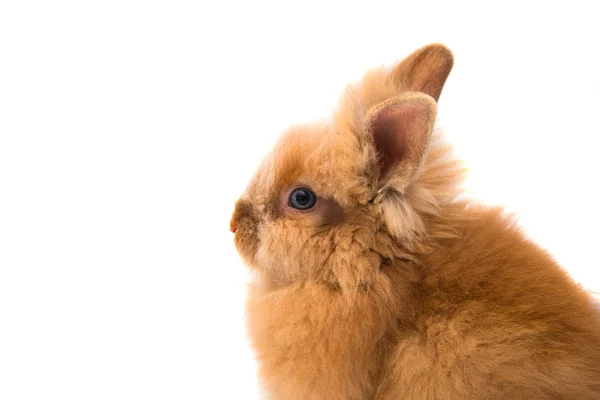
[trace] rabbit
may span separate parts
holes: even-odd
[[[590,295],[574,282],[549,254],[525,236],[513,217],[498,207],[487,207],[465,197],[462,184],[466,171],[439,130],[434,129],[438,100],[455,61],[452,53],[444,44],[431,44],[418,49],[393,67],[370,69],[358,83],[348,85],[328,122],[294,126],[284,133],[260,165],[235,206],[230,225],[237,251],[256,277],[247,294],[246,314],[249,337],[257,355],[260,385],[272,399],[600,399],[600,319]]]

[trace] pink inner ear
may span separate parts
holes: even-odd
[[[421,135],[414,127],[419,125],[419,120],[423,110],[423,106],[417,103],[413,104],[391,105],[379,111],[371,122],[371,131],[375,145],[380,157],[380,168],[381,176],[385,176],[393,166],[404,160],[410,154],[409,143],[420,138],[410,138],[411,135]]]

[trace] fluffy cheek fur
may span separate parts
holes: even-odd
[[[254,264],[264,276],[268,277],[274,287],[281,287],[296,282],[318,282],[337,289],[343,289],[344,293],[352,293],[358,289],[369,286],[381,272],[381,265],[388,259],[392,259],[394,250],[390,247],[387,251],[381,251],[381,241],[394,246],[382,229],[380,219],[363,214],[347,216],[343,224],[314,225],[299,221],[282,218],[276,219],[261,226],[257,251]]]
[[[314,228],[301,228],[294,226],[291,222],[284,219],[278,219],[265,224],[260,231],[260,242],[256,255],[256,266],[269,277],[276,286],[285,285],[300,279],[319,276],[319,267],[324,266],[330,246],[330,236],[329,232],[316,233]]]
[[[281,218],[262,227],[260,237],[260,244],[256,253],[255,264],[263,275],[269,279],[274,287],[281,287],[296,282],[304,282],[309,281],[322,283],[338,288],[344,276],[353,275],[356,281],[366,280],[368,272],[379,260],[364,254],[364,250],[359,248],[359,244],[347,236],[342,235],[331,227],[296,227],[293,222]]]

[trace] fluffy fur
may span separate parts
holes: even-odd
[[[257,283],[250,289],[247,306],[249,334],[259,356],[261,383],[274,399],[600,399],[600,321],[589,296],[568,277],[547,253],[529,241],[504,211],[459,199],[464,170],[438,132],[431,132],[436,103],[453,63],[452,54],[442,45],[429,45],[417,51],[393,68],[369,71],[358,85],[349,86],[329,124],[294,127],[285,133],[268,156],[237,203],[231,222],[238,251],[257,276]],[[299,212],[286,203],[291,189],[308,186],[319,197],[313,210]]]

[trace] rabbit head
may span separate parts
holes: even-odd
[[[458,194],[457,184],[462,172],[460,165],[448,156],[448,149],[433,132],[437,109],[437,101],[453,65],[453,55],[444,45],[434,44],[419,49],[391,69],[378,69],[368,72],[358,84],[348,86],[330,123],[294,127],[285,132],[257,170],[254,177],[236,204],[230,226],[235,235],[235,244],[244,261],[252,268],[262,273],[272,285],[279,286],[301,281],[319,281],[343,290],[357,288],[373,281],[385,263],[401,257],[409,257],[423,249],[436,228],[427,222],[430,216],[435,216],[442,204],[450,201]]]

